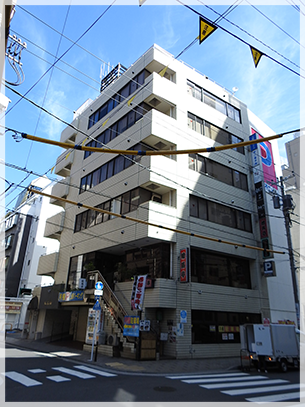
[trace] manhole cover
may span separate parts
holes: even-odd
[[[176,389],[172,387],[164,386],[156,386],[158,387],[154,387],[155,392],[156,391],[167,392],[171,392],[176,391]]]

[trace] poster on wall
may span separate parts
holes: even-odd
[[[178,323],[177,326],[177,337],[180,336],[184,336],[184,324],[182,323]]]

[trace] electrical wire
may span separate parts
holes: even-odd
[[[305,80],[305,76],[302,75],[289,67],[278,61],[269,55],[265,53],[262,53],[264,56],[281,66],[286,69],[295,74]],[[253,48],[251,44],[234,34],[230,31],[221,26],[216,24],[216,27],[219,28],[233,37],[252,48]],[[180,0],[175,0],[181,4],[206,20],[208,20],[207,18],[202,15],[202,14],[191,7],[185,4]],[[266,47],[270,48],[273,52],[275,52],[294,65],[295,65],[300,69],[304,70],[303,69],[282,55],[280,54],[264,43],[263,43]],[[217,14],[220,14],[216,12],[212,9],[212,8],[206,5],[200,0],[198,0],[199,2],[208,8],[209,8]],[[243,31],[245,31],[248,35],[253,36],[244,30],[237,26],[237,27]],[[236,25],[225,18],[223,18],[227,21],[234,25]],[[262,43],[263,42],[254,37],[256,40]],[[213,24],[212,21],[211,24]]]
[[[70,5],[69,4],[67,11],[62,30],[62,33],[60,37],[55,55],[55,59],[54,62],[56,61],[59,51],[60,46],[62,41],[62,35],[65,29],[70,9]],[[49,76],[47,85],[42,103],[42,107],[44,107],[46,100],[46,99],[54,71],[54,65],[50,72],[50,76]],[[38,118],[34,132],[35,136],[40,122],[42,112],[40,109]],[[26,168],[31,152],[33,143],[32,143],[28,154],[25,166]],[[71,0],[70,0],[70,4],[71,4]]]
[[[46,75],[63,57],[73,48],[75,44],[79,42],[93,27],[106,13],[113,5],[116,1],[117,0],[114,0],[99,17],[95,20],[75,42],[58,58],[56,60],[44,73],[28,90],[25,94],[24,96],[25,96],[43,79]],[[10,113],[15,106],[23,99],[21,97],[6,113],[6,114]]]
[[[222,243],[236,246],[260,251],[270,253],[285,254],[285,252],[281,252],[269,249],[242,244],[224,240],[220,239],[212,238],[198,234],[177,229],[149,222],[134,218],[128,216],[115,213],[107,210],[94,207],[78,202],[73,201],[65,198],[59,197],[49,194],[30,188],[27,189],[31,192],[64,202],[80,207],[92,210],[98,212],[106,214],[119,218],[129,220],[133,222],[140,223],[149,226],[154,226],[164,230],[168,230],[173,232],[203,239],[219,243]]]
[[[303,44],[302,44],[297,40],[293,37],[286,31],[277,24],[260,10],[249,2],[249,0],[246,0],[247,3],[259,13],[262,15],[269,21],[284,33],[294,41],[300,46],[304,48],[305,48]]]

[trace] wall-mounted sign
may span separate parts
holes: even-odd
[[[180,282],[188,282],[189,265],[188,262],[188,248],[184,249],[181,249],[180,252]]]
[[[59,292],[58,295],[58,302],[77,301],[83,301],[84,299],[84,291],[83,291],[77,290],[79,291],[63,292]]]
[[[275,262],[271,260],[269,260],[264,262],[264,275],[265,277],[276,276]]]

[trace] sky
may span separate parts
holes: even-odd
[[[47,2],[46,1],[17,1],[16,11],[11,23],[10,33],[28,44],[20,56],[25,80],[17,86],[7,84],[5,92],[10,101],[5,117],[5,126],[16,131],[54,140],[60,140],[60,134],[66,126],[62,121],[71,122],[75,111],[89,98],[93,100],[99,95],[100,77],[119,62],[127,68],[132,64],[155,43],[176,57],[182,51],[199,35],[199,17],[196,11],[211,21],[217,20],[219,28],[201,44],[197,41],[178,58],[230,91],[236,87],[235,96],[247,105],[249,109],[278,134],[300,128],[300,86],[304,83],[305,65],[300,68],[300,54],[305,48],[304,38],[300,40],[300,18],[305,19],[305,1],[301,0],[301,10],[293,0],[271,1],[238,0],[234,1],[174,0],[166,1],[148,0],[139,8],[139,0],[112,0],[84,2],[75,0]],[[46,174],[52,180],[56,180],[56,175],[50,171],[63,149],[26,140],[16,142],[13,131],[5,131],[5,162],[0,162],[5,168],[5,188],[9,188],[4,199],[0,196],[0,206],[7,211],[13,209],[16,197],[39,175]],[[278,144],[282,163],[286,161],[285,144],[293,138],[293,134],[283,137]],[[6,59],[5,70],[5,81],[13,83],[17,80],[16,74]],[[255,67],[248,43],[264,53],[257,67]],[[56,119],[14,92],[18,92],[61,119]],[[57,57],[61,59],[50,69]],[[219,17],[228,10],[224,19]],[[192,9],[186,7],[180,3],[188,4]]]

